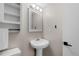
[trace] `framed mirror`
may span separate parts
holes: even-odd
[[[42,32],[43,30],[43,13],[39,11],[34,10],[29,8],[29,32]]]

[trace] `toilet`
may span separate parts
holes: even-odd
[[[0,56],[20,56],[21,54],[21,50],[18,48],[7,49],[10,47],[8,47],[9,39],[9,33],[8,28],[0,28]]]
[[[18,48],[12,48],[14,49],[10,49],[0,52],[0,56],[20,56],[21,54],[21,50]]]

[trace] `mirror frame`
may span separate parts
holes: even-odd
[[[32,18],[31,14],[32,16],[32,11],[34,11],[30,8],[28,8],[29,12],[29,32],[43,32],[43,13],[42,16],[42,29],[40,30],[36,29],[32,29]]]

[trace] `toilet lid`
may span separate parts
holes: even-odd
[[[21,54],[21,50],[18,48],[12,48],[14,49],[9,49],[4,51],[0,53],[0,56],[9,56]]]

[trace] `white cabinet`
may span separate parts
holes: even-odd
[[[0,3],[0,28],[9,28],[10,33],[12,31],[13,32],[15,31],[15,32],[19,32],[20,29],[20,3]],[[10,30],[11,30],[11,31]]]

